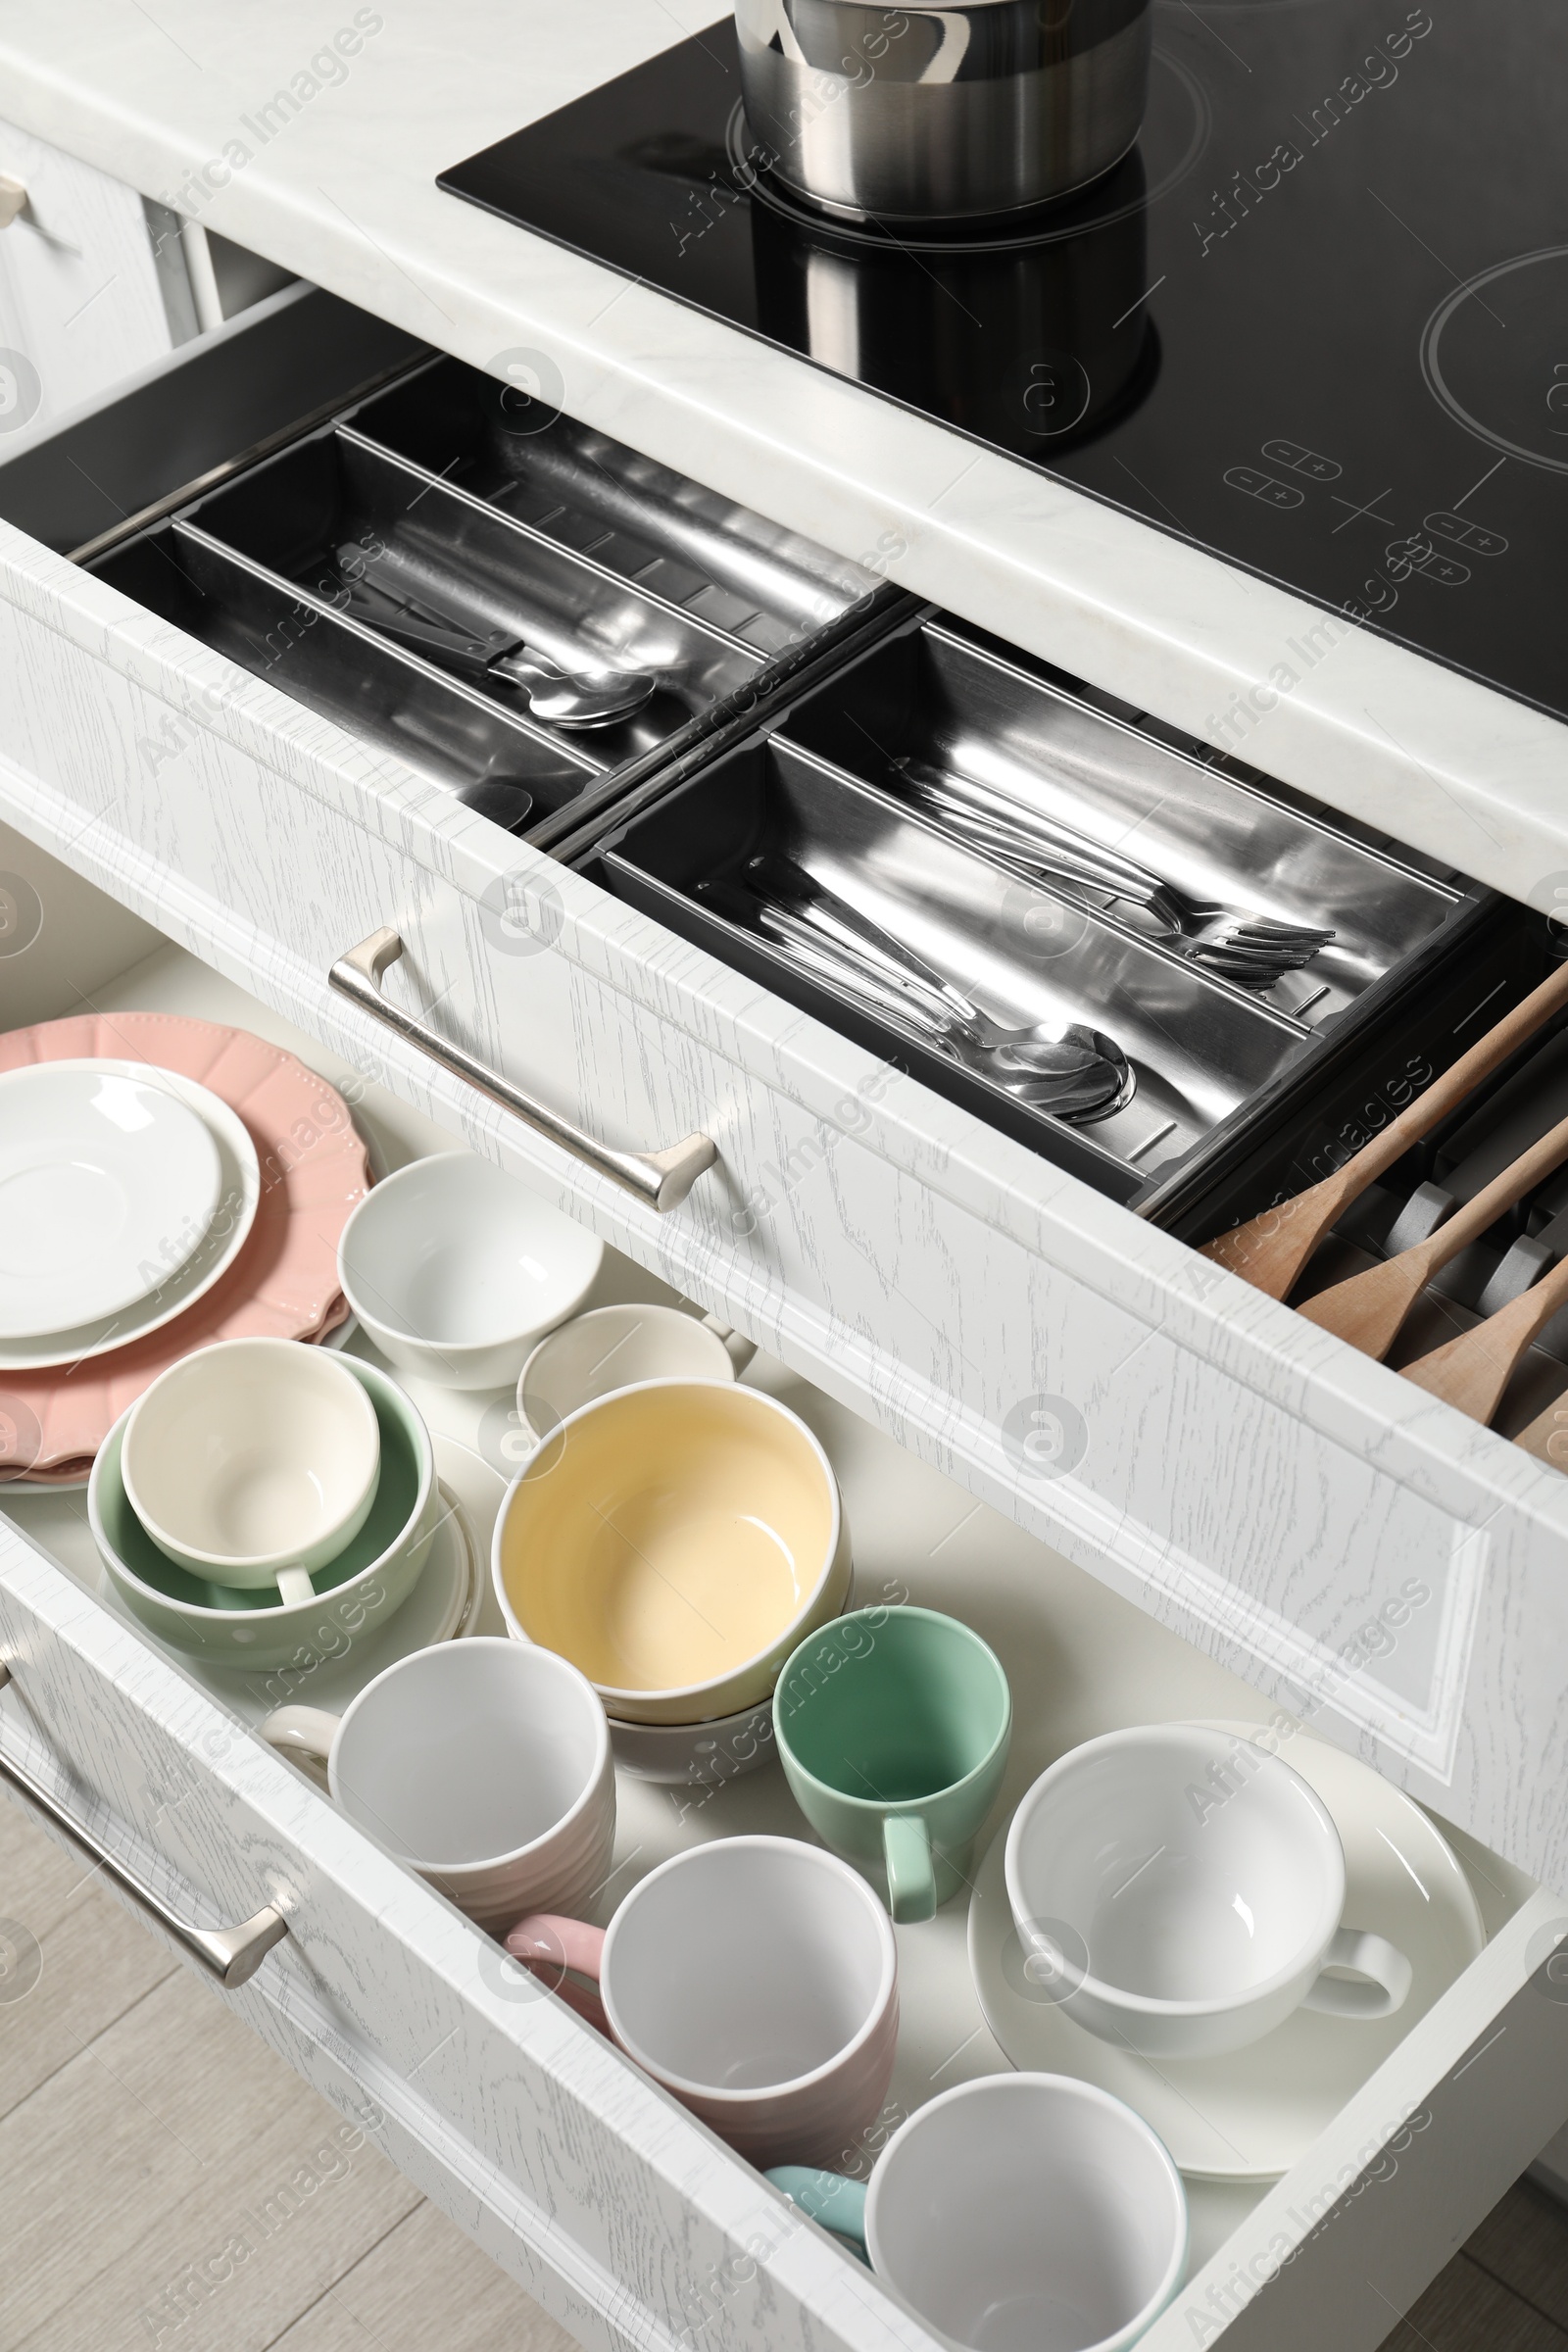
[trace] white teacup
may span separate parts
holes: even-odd
[[[276,1709],[260,1727],[272,1745],[325,1761],[331,1796],[343,1811],[483,1926],[501,1926],[525,1908],[584,1906],[609,1874],[615,1824],[614,1778],[607,1719],[593,1688],[567,1660],[504,1639],[466,1638],[416,1652],[386,1668],[358,1694],[340,1719],[307,1705]]]
[[[524,1427],[543,1440],[582,1406],[612,1393],[656,1379],[733,1380],[757,1352],[753,1344],[711,1315],[699,1317],[661,1303],[622,1303],[593,1309],[558,1327],[537,1345],[523,1367],[517,1390],[518,1412]]]
[[[1005,1880],[1031,1981],[1080,2025],[1107,2041],[1155,2057],[1200,2058],[1235,2050],[1262,2037],[1302,2005],[1349,2018],[1383,2018],[1403,2004],[1413,1973],[1405,1956],[1379,1936],[1341,1926],[1346,1889],[1344,1852],[1333,1820],[1312,1788],[1283,1761],[1232,1734],[1172,1723],[1107,1734],[1069,1752],[1033,1784],[1014,1814],[1005,1848]]]
[[[1184,2184],[1168,2152],[1144,2121],[1109,2093],[1077,2080],[1043,2074],[987,2076],[941,2093],[905,2121],[879,2156],[867,2185],[800,2168],[775,2168],[768,2177],[816,2220],[866,2246],[872,2267],[946,2342],[966,2352],[1124,2352],[1152,2323],[1180,2285],[1189,2240]]]

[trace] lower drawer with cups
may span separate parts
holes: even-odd
[[[488,1246],[480,1219],[441,1223],[439,1190],[420,1197],[433,1284],[384,1292],[386,1345],[437,1349],[413,1370],[357,1334],[348,1344],[392,1464],[404,1429],[414,1488],[425,1431],[441,1524],[404,1593],[328,1587],[288,1656],[215,1645],[201,1603],[126,1614],[153,1562],[104,1581],[130,1535],[106,1455],[93,1485],[10,1486],[0,1529],[0,1758],[191,1938],[235,1920],[252,1930],[224,1995],[588,2343],[867,2352],[992,2340],[986,2309],[1009,2298],[1030,2341],[1088,2346],[1153,2313],[1148,2343],[1371,2347],[1568,2107],[1568,2013],[1545,1967],[1566,1925],[1561,1906],[1129,1605],[765,1356],[746,1367],[652,1278],[616,1255],[571,1262],[543,1314],[568,1317],[519,1364],[521,1390],[473,1387],[436,1309],[466,1296]],[[81,941],[28,1018],[67,1012],[84,984],[125,1042],[141,1023],[229,1025],[334,1085],[343,1065],[181,952],[121,927],[126,970],[105,970],[95,897],[38,865],[59,924]],[[373,1170],[412,1161],[383,1197],[434,1181],[451,1141],[374,1086],[354,1103]],[[530,1207],[529,1253],[546,1272],[570,1255],[570,1226]],[[573,1578],[565,1596],[532,1582],[540,1527]],[[777,1689],[718,1688],[714,1665],[772,1676],[815,1616]],[[657,1716],[607,1723],[594,1684]],[[822,1571],[783,1605],[785,1551]],[[379,1261],[347,1249],[341,1272],[363,1294]],[[286,1602],[222,1610],[241,1632]],[[614,1388],[613,1350],[645,1385]],[[1404,1592],[1396,1631],[1431,1598]]]

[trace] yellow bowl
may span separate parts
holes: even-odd
[[[819,1443],[796,1414],[761,1392],[721,1383],[669,1380],[645,1383],[595,1400],[564,1420],[531,1454],[509,1492],[495,1529],[492,1568],[497,1598],[513,1635],[566,1656],[595,1685],[611,1717],[630,1722],[683,1724],[728,1716],[766,1698],[796,1642],[842,1611],[851,1579],[851,1548],[836,1480]]]

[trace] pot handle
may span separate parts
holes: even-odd
[[[524,1917],[510,1930],[504,1941],[507,1950],[539,1977],[569,2005],[610,2038],[613,2038],[598,1990],[606,1932],[590,1924],[560,1915],[534,1913]],[[594,1990],[572,1984],[565,1974],[568,1969],[589,1980]]]
[[[1361,1982],[1353,1983],[1320,1974],[1303,1997],[1301,2006],[1339,2016],[1368,2020],[1382,2018],[1399,2009],[1410,1991],[1413,1974],[1410,1962],[1396,1946],[1373,1933],[1343,1928],[1336,1932],[1322,1966],[1353,1970]]]
[[[757,1353],[757,1346],[713,1314],[706,1314],[702,1319],[704,1326],[717,1338],[726,1348],[737,1375],[743,1373]]]
[[[303,1756],[323,1765],[327,1762],[340,1718],[321,1709],[301,1704],[289,1704],[275,1710],[267,1716],[259,1727],[261,1737],[283,1753]]]
[[[808,2218],[847,2241],[862,2260],[866,2260],[864,2221],[867,2191],[863,2183],[823,2170],[795,2164],[769,2168],[764,2177]]]

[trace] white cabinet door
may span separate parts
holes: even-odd
[[[27,133],[0,121],[0,174],[25,190],[25,202],[0,232],[0,456],[6,455],[9,436],[38,431],[170,351],[173,342],[142,199],[136,191]]]

